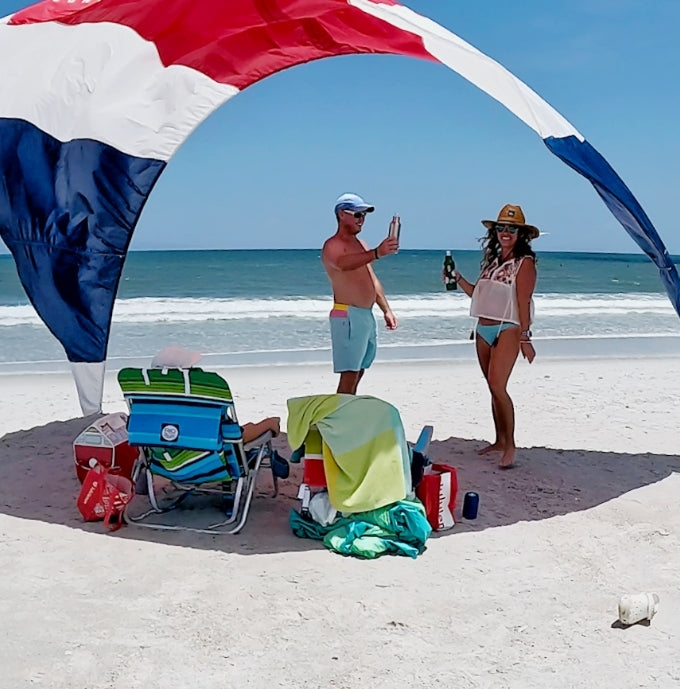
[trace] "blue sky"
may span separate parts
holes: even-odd
[[[325,60],[287,70],[246,89],[203,123],[171,160],[146,205],[133,238],[131,249],[244,248],[316,248],[334,231],[333,200],[343,191],[356,191],[378,207],[363,231],[370,244],[385,235],[393,211],[401,215],[403,248],[477,249],[482,218],[494,218],[504,203],[522,204],[529,222],[548,232],[534,244],[540,250],[636,252],[640,251],[603,204],[590,184],[551,154],[538,136],[505,108],[447,68],[423,61],[389,56],[350,56]],[[680,64],[680,4],[675,0],[574,0],[568,3],[481,1],[474,2],[406,0],[403,4],[434,19],[504,65],[567,118],[611,164],[643,206],[671,253],[680,254],[679,222],[680,138],[678,131]],[[0,15],[6,15],[30,3],[0,0]]]

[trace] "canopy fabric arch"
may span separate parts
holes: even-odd
[[[391,0],[171,0],[47,0],[0,20],[0,231],[0,235],[13,255],[24,290],[44,322],[62,345],[72,365],[84,414],[100,411],[111,316],[124,260],[136,224],[153,186],[176,150],[206,117],[241,90],[274,73],[299,64],[336,55],[370,53],[404,55],[444,64],[500,102],[539,135],[551,152],[590,181],[618,221],[659,268],[661,279],[676,310],[680,314],[680,278],[660,237],[637,200],[608,163],[567,120],[504,67],[440,25]]]

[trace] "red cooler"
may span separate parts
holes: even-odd
[[[75,468],[78,479],[82,484],[88,470],[92,467],[95,462],[112,469],[117,474],[130,478],[132,473],[133,465],[139,454],[139,448],[128,445],[127,415],[121,411],[104,416],[80,433],[74,441]]]

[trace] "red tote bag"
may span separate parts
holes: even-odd
[[[441,464],[432,464],[427,467],[417,488],[416,494],[423,504],[425,508],[427,520],[434,530],[439,531],[450,529],[455,525],[454,516],[458,486],[456,469],[452,466]]]
[[[123,514],[126,506],[132,499],[134,495],[134,487],[131,480],[123,476],[110,473],[109,469],[98,464],[87,472],[77,500],[77,506],[85,521],[94,521],[103,520],[106,527],[110,530],[118,530],[123,524]]]

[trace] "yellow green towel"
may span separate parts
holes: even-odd
[[[294,450],[303,444],[311,426],[316,426],[323,439],[322,451],[330,502],[339,512],[354,513],[376,509],[403,499],[409,494],[411,485],[409,450],[398,410],[387,402],[371,396],[358,396],[342,394],[329,394],[288,399],[287,441]]]

